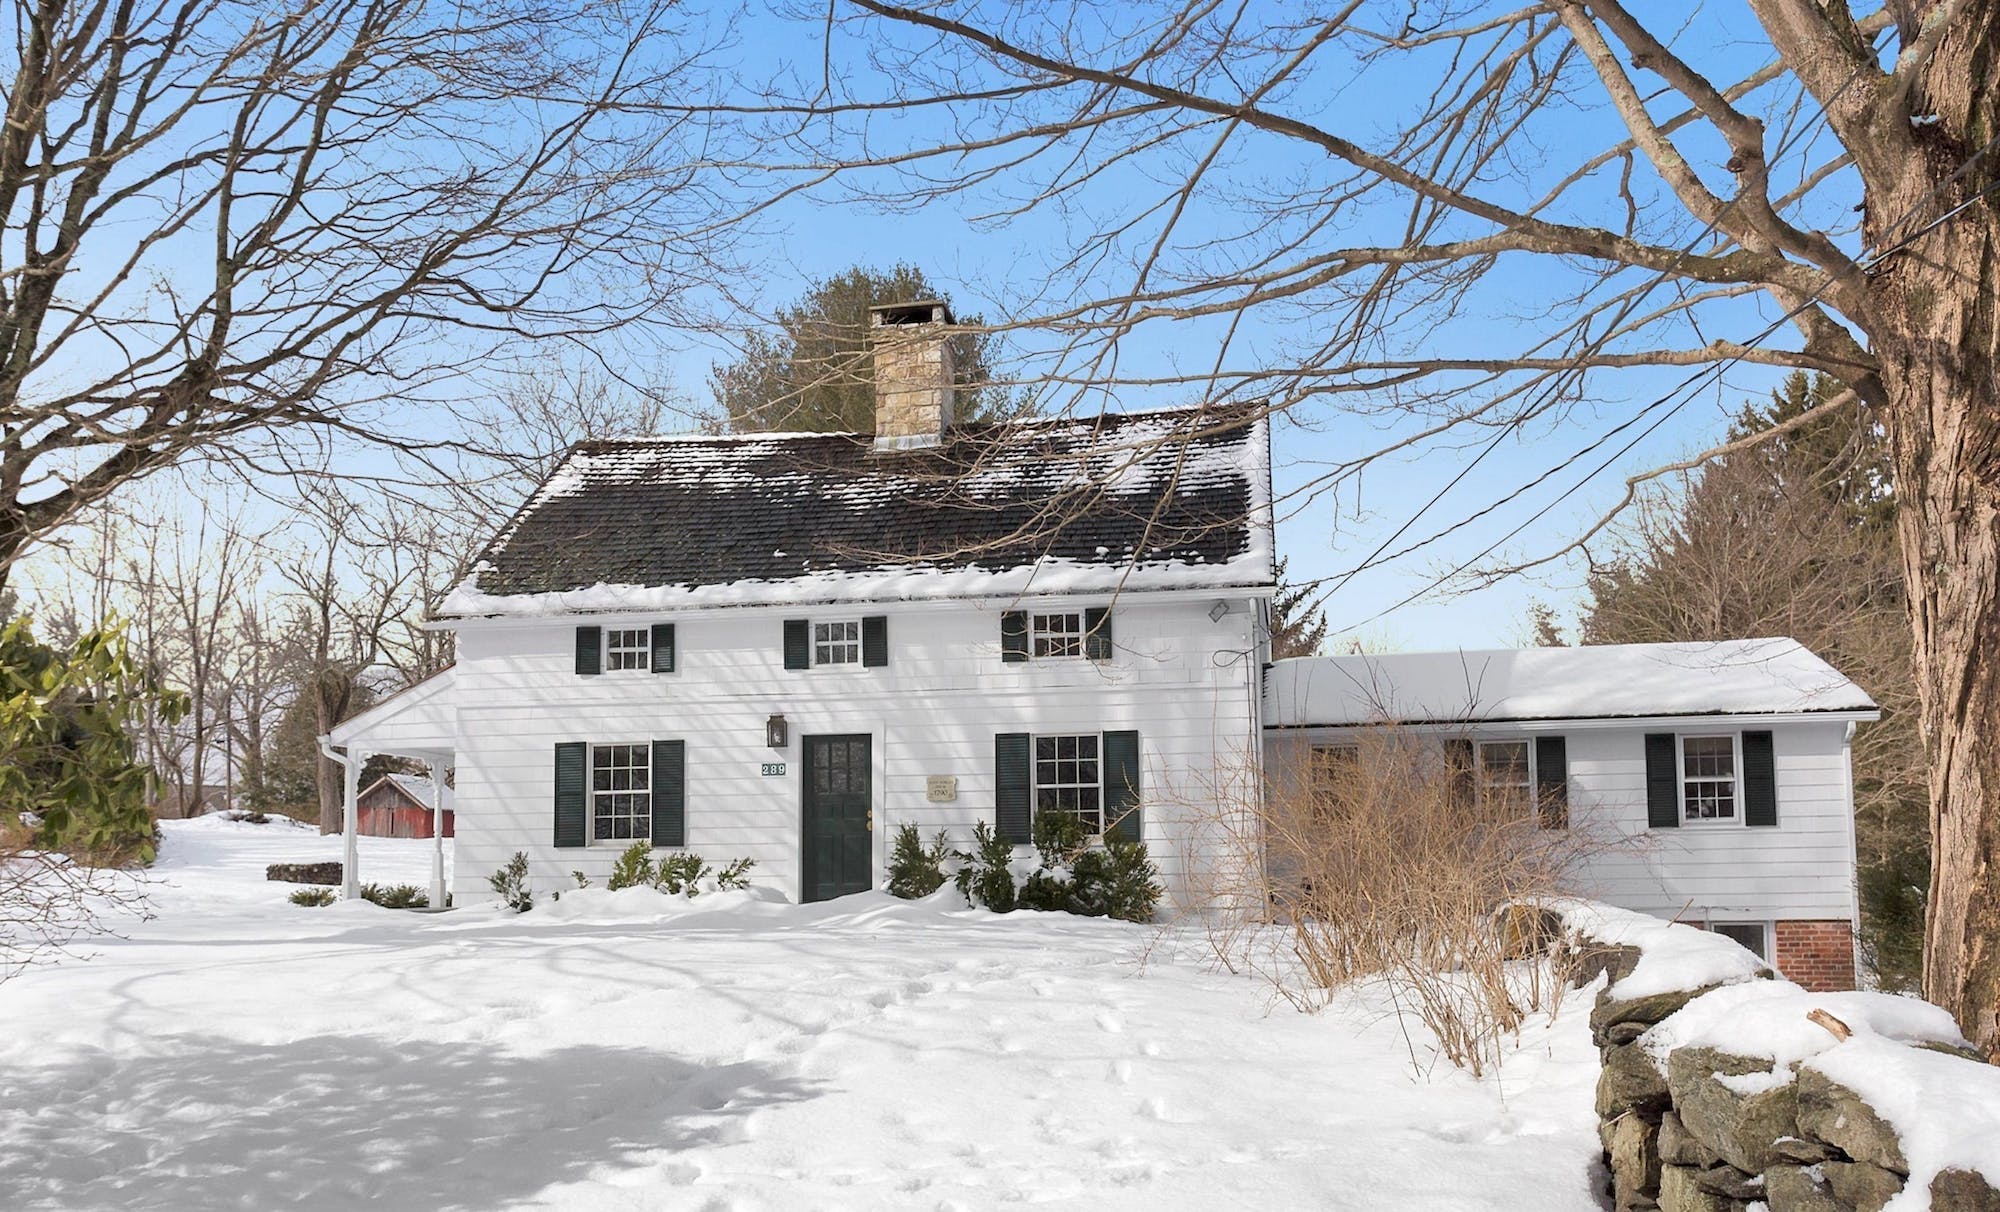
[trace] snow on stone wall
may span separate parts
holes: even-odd
[[[1614,1206],[1620,1212],[1745,1212],[1756,1207],[1778,1212],[1993,1212],[2000,1207],[2000,1070],[1978,1059],[1945,1011],[1921,1000],[1870,993],[1814,993],[1772,976],[1767,966],[1725,937],[1596,905],[1575,905],[1565,913],[1584,958],[1582,980],[1609,977],[1592,1010],[1591,1027],[1602,1061],[1596,1104]]]

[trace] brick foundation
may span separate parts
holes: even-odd
[[[1854,939],[1850,922],[1842,920],[1779,920],[1774,925],[1774,965],[1784,977],[1812,992],[1850,990],[1855,987]]]

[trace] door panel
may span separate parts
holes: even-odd
[[[807,903],[868,890],[872,885],[871,810],[872,806],[871,737],[867,734],[808,736],[802,738],[804,754],[802,852],[802,897]]]

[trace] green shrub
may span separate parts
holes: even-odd
[[[1069,911],[1074,887],[1071,881],[1044,867],[1032,873],[1022,884],[1016,898],[1016,908],[1046,911]]]
[[[1016,906],[1016,889],[1009,866],[1013,851],[1012,843],[998,837],[990,824],[982,820],[974,828],[974,848],[971,854],[959,853],[963,863],[956,877],[956,886],[969,903],[1000,913],[1011,912]]]
[[[324,907],[332,904],[336,900],[334,890],[324,887],[311,887],[294,890],[288,898],[291,904],[309,907]]]
[[[923,843],[917,826],[905,823],[898,828],[890,860],[887,890],[890,894],[906,899],[915,899],[933,893],[945,883],[947,878],[943,868],[945,861],[951,854],[944,831],[939,831],[928,846]]]
[[[650,842],[642,840],[635,842],[620,854],[614,864],[608,879],[607,888],[613,891],[649,885],[655,883],[655,873]]]
[[[1090,835],[1080,818],[1070,812],[1060,811],[1037,812],[1032,827],[1032,840],[1044,869],[1067,867],[1076,857],[1089,848]]]
[[[517,852],[506,864],[489,877],[489,885],[507,906],[518,912],[527,912],[533,907],[533,894],[528,885],[528,860],[524,852]]]
[[[418,909],[427,908],[429,903],[427,894],[417,886],[406,884],[387,887],[369,882],[360,889],[361,898],[381,907],[392,909]]]
[[[133,736],[149,709],[161,724],[177,723],[187,708],[187,696],[165,687],[129,652],[120,629],[113,624],[85,634],[64,649],[37,642],[25,617],[0,624],[0,756],[0,827],[14,827],[32,814],[32,845],[101,866],[152,861],[159,838],[147,803],[158,782],[154,770],[138,759]]]
[[[740,890],[750,887],[749,872],[756,862],[749,858],[739,858],[729,863],[716,874],[717,888],[724,890]]]
[[[691,898],[699,894],[698,881],[712,869],[698,855],[688,852],[676,852],[663,856],[659,861],[653,886],[667,895],[684,895]]]
[[[572,870],[571,874],[578,889],[586,889],[590,887],[590,880],[584,873],[579,870]]]
[[[1109,841],[1103,848],[1087,850],[1074,859],[1067,911],[1087,916],[1107,916],[1121,920],[1143,923],[1152,920],[1164,889],[1144,843]]]

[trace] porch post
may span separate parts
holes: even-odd
[[[350,745],[344,769],[343,804],[343,897],[348,900],[358,900],[361,886],[358,868],[358,802],[360,773],[370,755],[355,745]]]
[[[442,802],[445,765],[433,758],[429,763],[431,778],[431,792],[433,824],[433,847],[431,891],[429,901],[431,909],[441,910],[446,907],[446,891],[444,871],[444,812]]]

